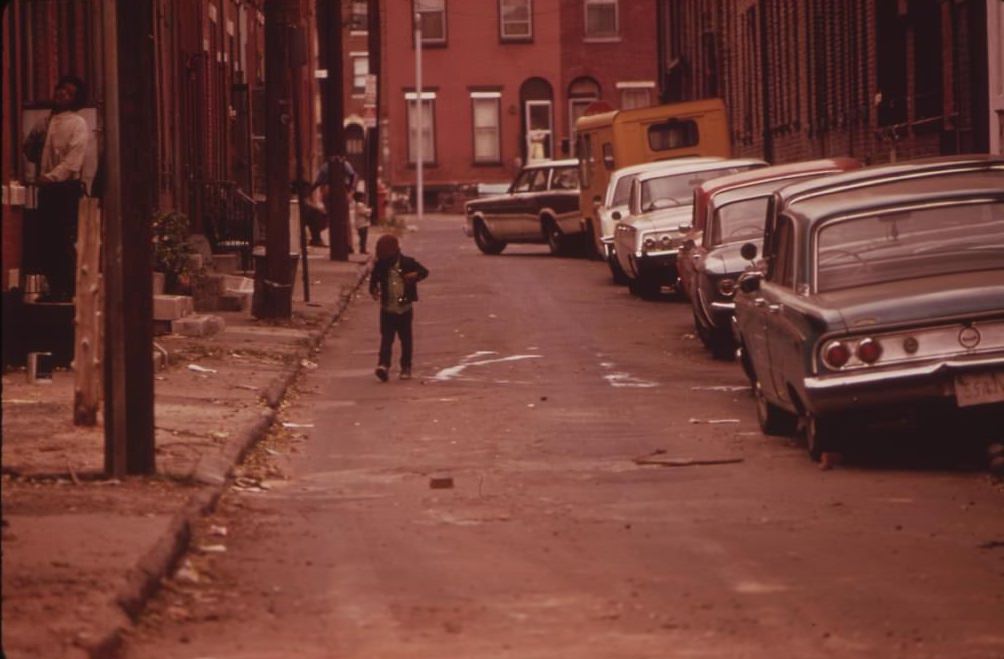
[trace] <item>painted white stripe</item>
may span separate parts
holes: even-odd
[[[499,353],[492,351],[478,351],[463,358],[457,365],[443,369],[436,373],[431,379],[443,381],[453,379],[460,375],[462,371],[471,366],[477,366],[512,361],[541,358],[541,355],[515,355],[490,359],[482,359],[475,361],[478,357]]]

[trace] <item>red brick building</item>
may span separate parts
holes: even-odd
[[[382,112],[390,129],[384,154],[385,174],[391,185],[399,189],[414,186],[417,138],[423,138],[426,185],[431,203],[473,183],[509,181],[521,163],[538,157],[568,157],[575,120],[591,102],[601,99],[615,107],[648,105],[657,101],[657,72],[655,2],[618,0],[494,0],[477,4],[456,0],[384,0],[384,63]],[[423,29],[423,127],[417,131],[413,11],[421,13]]]
[[[264,186],[264,0],[143,0],[153,5],[154,23],[157,134],[155,152],[149,155],[157,161],[158,210],[184,212],[190,219],[192,230],[222,241],[226,237],[223,225],[233,213],[255,214],[262,206]],[[28,176],[19,145],[31,111],[44,112],[59,76],[74,73],[89,85],[94,134],[94,166],[103,148],[100,140],[104,92],[100,0],[15,0],[5,4],[2,18],[3,106],[2,182],[4,186],[2,229],[2,288],[18,284],[9,277],[22,266],[24,200],[19,191]],[[313,130],[317,84],[305,67],[301,82],[301,142],[308,169],[314,160]],[[313,0],[299,0],[299,24],[307,34],[315,34]]]
[[[989,150],[987,0],[743,0],[659,0],[659,57],[661,98],[666,102],[723,96],[729,108],[733,145],[737,155],[753,155],[780,162],[834,155],[851,155],[873,163],[941,154]]]

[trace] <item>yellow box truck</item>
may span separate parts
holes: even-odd
[[[576,122],[576,154],[579,160],[580,174],[580,210],[585,229],[598,255],[605,256],[602,230],[598,212],[603,203],[611,173],[616,169],[642,163],[689,156],[710,156],[731,157],[731,148],[725,104],[721,99],[706,99],[627,110],[614,110],[585,115]]]

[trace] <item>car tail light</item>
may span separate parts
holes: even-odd
[[[724,278],[718,282],[718,292],[725,297],[730,297],[735,293],[736,281],[730,278]]]
[[[822,354],[824,363],[829,367],[834,369],[838,369],[842,367],[849,361],[851,354],[849,348],[839,341],[832,341],[824,346]]]
[[[858,343],[857,350],[857,357],[863,362],[867,364],[873,364],[882,356],[882,347],[879,342],[871,338],[866,338]]]

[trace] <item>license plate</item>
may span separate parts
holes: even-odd
[[[1004,402],[1004,372],[997,373],[980,373],[955,376],[955,391],[958,407],[964,407],[999,402]]]

